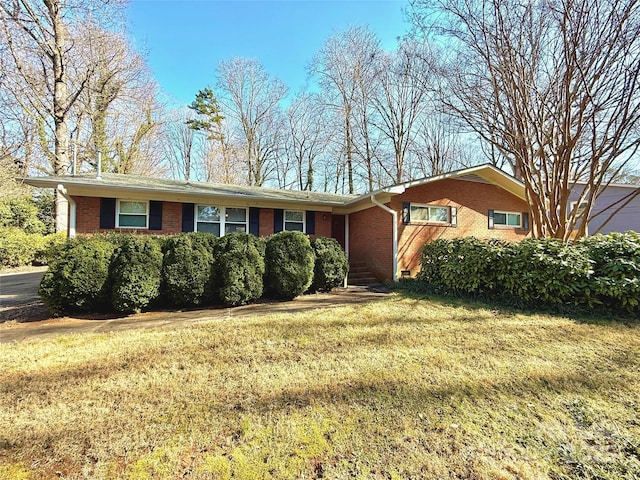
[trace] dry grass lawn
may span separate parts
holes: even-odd
[[[640,479],[640,324],[582,323],[566,318],[492,310],[465,303],[456,304],[397,295],[366,305],[221,321],[172,330],[136,331],[63,337],[50,341],[0,345],[0,478],[185,478],[256,479],[267,478],[394,479],[398,478],[487,479]]]

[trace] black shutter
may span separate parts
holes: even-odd
[[[195,207],[193,203],[182,203],[182,232],[190,232],[194,231],[194,207]]]
[[[249,207],[249,233],[257,237],[259,236],[259,221],[260,209],[256,207]]]
[[[457,207],[450,207],[450,225],[453,227],[457,227]]]
[[[116,198],[100,198],[100,229],[115,229],[116,204]]]
[[[488,227],[489,229],[493,229],[494,227],[494,210],[490,209],[488,212]]]
[[[149,230],[162,230],[162,221],[163,201],[150,201],[149,206]]]
[[[410,217],[410,202],[403,202],[402,205],[402,218],[403,224],[409,224],[411,220]]]
[[[283,231],[284,225],[284,210],[282,209],[274,209],[274,233],[277,233]]]
[[[523,212],[522,215],[522,228],[527,231],[529,230],[529,215],[527,212]]]
[[[315,234],[315,211],[306,211],[306,234],[310,235]]]

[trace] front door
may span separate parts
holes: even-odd
[[[337,215],[333,214],[332,217],[332,222],[331,237],[337,240],[341,246],[344,251],[345,249],[345,215]]]

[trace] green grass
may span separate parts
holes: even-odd
[[[434,300],[394,296],[364,305],[214,322],[172,330],[145,330],[64,337],[53,340],[0,346],[0,478],[320,478],[635,479],[640,478],[640,325],[613,322],[588,324],[561,317],[501,311],[462,302],[453,305]]]

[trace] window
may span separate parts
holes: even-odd
[[[520,228],[522,225],[522,213],[506,212],[494,211],[493,221],[495,226],[515,227]]]
[[[284,231],[297,231],[304,232],[305,216],[305,211],[284,211]]]
[[[446,206],[441,206],[421,205],[412,203],[410,206],[410,218],[411,222],[448,223],[450,223],[450,208]]]
[[[122,228],[148,228],[148,202],[144,201],[140,201],[118,200],[117,205],[117,227]]]
[[[245,208],[225,208],[225,234],[236,233],[243,233],[247,231],[247,212]]]
[[[198,205],[196,213],[196,231],[200,232],[211,233],[219,237],[221,236],[221,221],[220,208],[213,206],[204,206]]]
[[[242,208],[220,207],[205,205],[196,205],[196,231],[211,233],[219,237],[228,234],[247,231],[247,208]]]

